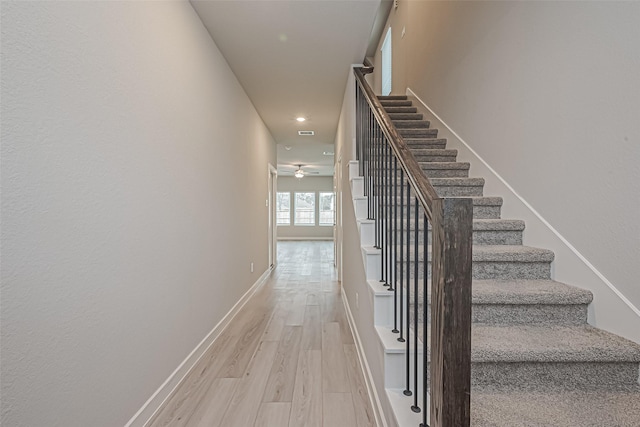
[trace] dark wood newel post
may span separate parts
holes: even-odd
[[[439,199],[434,201],[432,210],[433,218],[432,301],[431,320],[432,324],[430,369],[431,373],[430,427],[470,427],[471,324],[472,240],[472,199]]]

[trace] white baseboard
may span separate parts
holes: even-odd
[[[278,237],[277,241],[332,241],[335,239],[332,237]]]
[[[359,334],[352,315],[346,295],[343,291],[342,296],[343,304],[346,312],[349,325],[355,339],[356,349],[365,380],[372,407],[374,411],[374,416],[378,427],[388,427],[384,413],[383,407],[376,389],[371,371],[363,349]]]
[[[124,427],[144,427],[151,419],[164,405],[169,398],[197,364],[198,362],[237,314],[253,295],[258,290],[263,286],[273,269],[269,267],[231,309],[205,337],[183,361],[129,421]]]
[[[420,112],[424,112],[428,119],[443,126],[438,136],[446,138],[458,149],[461,160],[470,160],[472,170],[479,170],[486,181],[485,187],[497,190],[504,201],[503,213],[508,212],[517,218],[525,220],[527,225],[525,237],[526,243],[551,249],[557,254],[552,267],[555,280],[563,282],[590,290],[594,295],[594,303],[589,306],[589,323],[640,343],[640,310],[598,270],[528,202],[500,175],[422,100],[408,87],[406,94],[417,101]]]

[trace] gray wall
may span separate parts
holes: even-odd
[[[404,94],[408,87],[463,139],[525,200],[557,231],[576,252],[600,274],[597,280],[618,290],[637,309],[640,305],[640,221],[640,167],[640,129],[637,124],[640,110],[640,2],[431,2],[401,1],[397,11],[392,10],[388,22],[393,28],[393,94]],[[563,271],[560,259],[556,276],[572,281],[572,273]],[[529,227],[524,242],[539,243]],[[505,203],[505,214],[509,214],[510,205]]]
[[[306,176],[300,179],[288,176],[279,176],[277,184],[277,192],[302,192],[306,191],[319,192],[329,192],[334,191],[333,177],[319,176]],[[277,235],[279,240],[291,240],[318,239],[329,240],[333,239],[333,226],[287,226],[279,225],[277,228]],[[319,216],[318,208],[320,208],[316,202],[316,222]],[[290,209],[294,208],[293,202]],[[292,202],[294,195],[292,194]]]
[[[267,269],[267,190],[268,162],[275,164],[275,145],[267,129],[188,2],[2,2],[2,177],[2,316],[2,426],[123,426]],[[249,271],[249,263],[255,262],[255,274]]]

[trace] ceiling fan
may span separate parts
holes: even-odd
[[[291,174],[297,178],[301,178],[305,176],[306,175],[316,175],[320,173],[316,171],[306,171],[302,169],[303,164],[297,164],[299,165],[294,165],[289,168],[292,168],[288,170],[284,168],[280,168],[283,175],[287,175]],[[294,169],[294,166],[298,168]]]

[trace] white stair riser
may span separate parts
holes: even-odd
[[[348,168],[349,174],[349,179],[352,179],[359,176],[359,162],[357,161],[350,161],[349,164],[349,170]]]
[[[361,242],[361,246],[373,246],[375,242],[375,223],[371,222],[358,222]]]
[[[400,388],[404,389],[406,386],[406,369],[405,371],[406,356],[406,352],[396,352],[392,353],[385,353],[384,359],[385,375],[385,388]],[[410,352],[410,386],[413,391],[413,384],[414,373],[413,369],[414,363],[413,349]],[[418,352],[418,369],[421,373],[423,364],[422,359],[422,353]],[[418,389],[422,391],[422,376],[418,374]]]
[[[356,177],[351,179],[351,184],[352,196],[355,197],[364,197],[364,178],[362,177]]]
[[[366,219],[367,217],[367,199],[363,197],[361,198],[355,198],[353,199],[354,203],[354,207],[355,211],[356,219]]]
[[[393,324],[393,293],[389,291],[389,295],[374,295],[374,324],[377,326],[383,326],[389,328],[391,328]]]
[[[379,253],[373,253],[375,254],[368,253],[362,248],[363,255],[363,259],[365,266],[366,280],[380,279],[381,274],[380,255]]]

